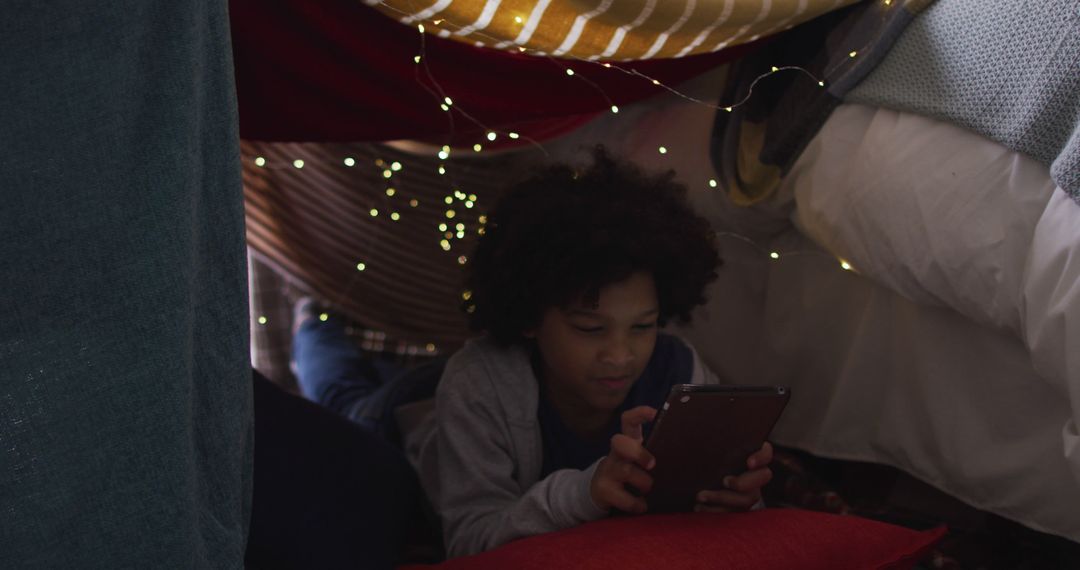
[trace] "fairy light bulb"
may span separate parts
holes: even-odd
[[[423,34],[424,32],[425,34],[425,28],[423,24],[418,24],[417,28],[418,28],[419,33]]]
[[[492,141],[496,140],[497,136],[498,135],[494,132],[489,131],[486,136],[488,141]]]
[[[298,169],[302,169],[303,168],[305,164],[303,160],[301,159],[297,159],[293,161],[293,166]]]
[[[329,316],[328,313],[323,312],[325,313],[320,313],[318,317],[320,321],[325,322],[327,321]]]
[[[848,271],[852,270],[852,266],[847,262],[841,259],[840,264],[842,269],[846,271]]]
[[[661,154],[665,154],[667,153],[667,149],[665,146],[661,146],[658,148],[658,152]]]
[[[257,320],[260,325],[265,325],[268,321],[267,317],[263,316],[259,316]]]
[[[265,158],[260,156],[255,158],[254,162],[257,166],[261,167],[265,166],[266,162]]]
[[[392,188],[387,188],[385,192],[388,197],[392,197],[396,194],[396,190],[395,189],[391,187]]]
[[[709,187],[714,188],[716,188],[718,185],[717,181],[714,179],[710,179],[708,182]]]
[[[373,208],[369,211],[370,216],[373,217],[377,217],[379,213],[379,212],[377,209]]]
[[[518,133],[514,132],[509,132],[511,133],[508,133],[509,138],[514,139],[518,139],[520,135]]]
[[[382,173],[383,177],[387,179],[391,178],[393,174],[391,170],[387,169],[384,169]]]
[[[770,257],[775,260],[780,258],[778,257],[780,257],[779,253],[775,252],[770,252]]]
[[[356,163],[355,159],[351,157],[347,157],[343,161],[346,167],[354,167]]]
[[[441,175],[445,175],[446,171],[444,165],[439,165],[438,169],[438,173]]]
[[[419,201],[416,199],[410,199],[409,203],[410,207],[416,208],[419,204]]]
[[[414,63],[419,64],[421,61],[421,57],[420,55],[416,55],[413,59],[414,59]]]
[[[574,69],[567,68],[566,70],[566,74],[569,76],[572,76],[576,73],[572,70]]]
[[[361,272],[365,271],[366,267],[366,263],[361,262],[356,265],[356,269]]]
[[[482,149],[482,145],[479,143],[477,143],[473,145],[473,150],[476,152],[480,152]]]
[[[402,169],[402,165],[400,162],[394,161],[391,165],[391,170],[395,172],[399,171]]]
[[[400,214],[396,212],[392,212],[394,213],[391,213],[390,217],[393,221],[397,221],[400,220]]]
[[[612,105],[611,108],[610,108],[613,114],[617,114],[619,112],[619,108],[615,105]]]

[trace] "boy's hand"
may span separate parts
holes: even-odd
[[[644,499],[633,494],[625,486],[630,485],[645,495],[651,489],[653,482],[647,471],[654,467],[655,461],[651,453],[644,449],[641,426],[655,417],[656,409],[646,406],[640,406],[622,413],[622,433],[612,437],[610,453],[598,464],[590,485],[590,493],[595,504],[603,509],[615,508],[627,513],[640,514],[648,510]]]
[[[747,460],[747,471],[737,476],[727,476],[723,482],[726,489],[722,490],[705,490],[698,493],[695,511],[704,512],[725,512],[746,511],[761,501],[761,488],[771,480],[772,476],[771,470],[768,466],[773,457],[773,450],[771,444],[766,441],[761,449],[750,456]]]

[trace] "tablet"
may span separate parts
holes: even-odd
[[[748,456],[761,448],[789,400],[791,390],[782,386],[746,386],[681,384],[673,386],[657,417],[645,447],[655,456],[656,464],[652,471],[653,489],[645,496],[650,512],[677,512],[693,510],[697,493],[707,489],[721,489],[724,476],[744,473]]]

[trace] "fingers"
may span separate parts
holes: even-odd
[[[762,446],[762,448],[749,456],[747,460],[747,465],[748,469],[752,470],[769,465],[772,461],[773,457],[773,447],[769,442],[765,442]]]
[[[624,434],[616,434],[611,441],[611,452],[619,458],[637,465],[646,470],[651,470],[655,464],[655,459],[651,453],[643,447],[640,440],[636,440]]]
[[[771,470],[768,467],[745,472],[737,476],[726,476],[723,482],[726,488],[739,493],[749,493],[758,492],[771,480],[773,475]]]
[[[639,406],[624,412],[621,417],[622,433],[627,436],[640,442],[643,438],[642,431],[642,424],[653,421],[658,411],[650,406]]]
[[[695,506],[695,511],[704,512],[735,512],[748,510],[760,501],[761,497],[759,492],[747,494],[729,490],[707,490],[699,492],[696,498],[698,502]]]

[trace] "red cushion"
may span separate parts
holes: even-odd
[[[793,509],[767,509],[743,514],[683,514],[609,518],[562,531],[518,540],[477,555],[452,559],[433,567],[449,569],[632,569],[654,570],[662,569],[829,569],[910,568],[947,532],[944,527],[928,531],[918,531],[853,516],[845,516]],[[413,569],[433,566],[408,566]]]

